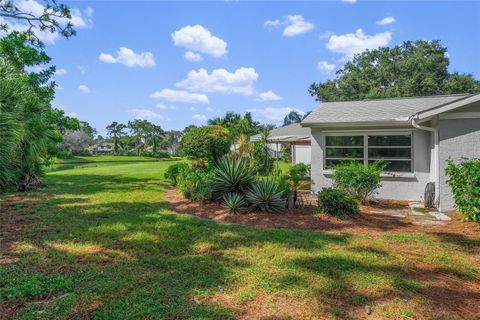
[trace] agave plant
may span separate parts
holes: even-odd
[[[236,214],[240,213],[244,210],[247,205],[247,203],[243,195],[240,194],[236,192],[232,192],[232,193],[227,194],[223,197],[223,201],[222,206],[226,209],[228,209],[230,213]]]
[[[246,194],[246,198],[254,210],[269,212],[277,212],[283,210],[285,207],[286,202],[283,196],[283,190],[280,189],[278,184],[275,180],[261,180],[255,183],[251,190]]]
[[[212,173],[212,185],[213,191],[219,198],[229,193],[236,192],[242,194],[249,190],[255,178],[253,170],[249,166],[248,160],[242,157],[238,158],[232,157],[223,157],[216,165]]]

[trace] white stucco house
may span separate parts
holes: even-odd
[[[312,191],[316,192],[332,184],[332,167],[344,160],[358,161],[365,165],[378,159],[385,159],[388,163],[387,170],[382,176],[383,180],[377,196],[381,198],[404,200],[423,200],[426,184],[432,181],[435,185],[435,200],[441,211],[453,210],[454,204],[452,194],[445,173],[447,159],[459,160],[463,157],[480,158],[480,94],[451,95],[342,102],[330,102],[322,103],[300,123],[302,127],[310,130],[312,185]]]
[[[301,163],[310,164],[311,158],[310,133],[310,129],[306,127],[302,127],[299,122],[270,130],[268,139],[269,143],[269,147],[272,152],[272,155],[277,156],[279,155],[281,149],[280,145],[285,144],[291,145],[291,151],[292,153],[291,158],[293,164]],[[250,141],[257,141],[260,139],[260,135],[258,134],[250,137]]]

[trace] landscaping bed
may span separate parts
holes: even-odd
[[[341,219],[315,212],[316,204],[313,200],[302,209],[298,208],[284,211],[279,213],[262,213],[254,212],[238,214],[231,214],[217,202],[210,202],[202,204],[186,199],[175,188],[168,188],[165,196],[174,212],[191,215],[223,222],[235,223],[262,228],[295,228],[313,230],[336,231],[362,233],[367,234],[372,233],[395,232],[412,232],[441,233],[471,237],[480,239],[480,224],[460,221],[461,215],[457,212],[451,212],[447,214],[453,219],[440,225],[432,225],[424,226],[413,224],[414,219],[401,219],[386,212],[394,209],[403,210],[408,209],[408,201],[381,200],[377,199],[374,205],[359,205],[360,212],[357,216],[345,219]]]

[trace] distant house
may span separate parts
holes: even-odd
[[[268,141],[270,142],[269,147],[271,150],[273,156],[279,156],[281,151],[280,145],[285,144],[291,145],[291,158],[293,164],[301,163],[310,164],[311,158],[310,133],[310,129],[302,127],[299,123],[297,123],[273,129],[269,133]],[[260,133],[249,138],[252,141],[258,141],[260,138]]]
[[[87,147],[87,151],[94,155],[104,154],[113,152],[114,150],[114,144],[109,142],[101,142]]]
[[[375,100],[322,103],[300,123],[306,129],[310,129],[312,190],[316,192],[332,184],[332,168],[344,160],[357,161],[365,165],[381,158],[388,162],[378,197],[405,200],[423,200],[426,185],[431,182],[435,185],[435,197],[441,211],[452,210],[454,205],[452,194],[445,173],[447,159],[459,160],[463,157],[480,158],[480,94],[460,94],[452,95]]]

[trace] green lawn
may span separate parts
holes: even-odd
[[[21,214],[32,201],[34,213],[19,221],[31,224],[17,243],[11,244],[16,261],[0,264],[0,312],[18,319],[62,319],[66,318],[121,319],[285,319],[364,318],[366,304],[373,309],[372,319],[434,319],[440,308],[445,319],[455,319],[457,310],[449,304],[460,290],[469,290],[480,276],[479,241],[453,239],[439,235],[405,234],[379,234],[373,235],[293,230],[258,229],[239,225],[225,224],[171,212],[163,196],[166,185],[161,176],[171,160],[56,171],[47,175],[45,188],[28,194],[8,209]],[[453,298],[440,302],[443,290]]]

